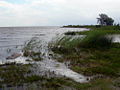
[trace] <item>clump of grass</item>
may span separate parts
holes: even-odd
[[[81,38],[77,37],[67,36],[62,37],[61,39],[57,40],[54,42],[53,41],[51,47],[50,45],[51,50],[55,52],[55,53],[64,54],[68,54],[69,52],[74,53],[76,50],[78,45],[80,44]]]
[[[89,33],[82,41],[79,46],[81,47],[88,48],[101,48],[99,49],[104,48],[109,48],[111,46],[112,42],[112,38],[108,38],[106,34],[106,33],[99,31],[93,31],[89,32]]]
[[[37,52],[31,51],[27,50],[29,51],[25,50],[23,54],[25,57],[29,57],[33,59],[35,61],[41,61],[42,60],[41,56],[41,52]]]
[[[28,42],[25,46],[22,51],[23,51],[23,56],[32,58],[34,61],[41,61],[42,60],[41,55],[41,54],[40,50],[36,49],[38,50],[34,50],[37,48],[37,44],[41,42],[36,42],[36,38],[35,40],[34,38]]]

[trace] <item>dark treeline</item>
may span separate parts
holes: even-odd
[[[94,25],[72,25],[62,26],[65,28],[96,28],[107,27],[111,27],[115,29],[113,30],[120,30],[120,24],[118,23],[119,24],[114,23],[114,19],[105,14],[99,14],[99,18],[98,16],[97,21],[98,24]]]

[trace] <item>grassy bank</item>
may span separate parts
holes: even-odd
[[[118,80],[120,72],[120,44],[118,43],[112,43],[112,38],[108,38],[105,36],[112,34],[119,34],[120,32],[120,31],[116,31],[111,28],[111,30],[107,30],[106,27],[102,30],[103,26],[100,31],[95,29],[91,31],[89,31],[77,32],[77,34],[80,33],[80,35],[86,35],[86,37],[81,39],[82,38],[76,37],[75,39],[75,36],[76,34],[72,34],[72,37],[71,34],[67,35],[60,39],[55,42],[51,42],[54,44],[50,47],[54,54],[58,54],[62,56],[61,57],[56,59],[61,62],[65,62],[70,61],[70,63],[69,67],[73,70],[81,74],[83,74],[87,76],[94,76],[101,75],[103,76],[99,78],[108,78],[111,80],[112,78],[111,84],[107,85],[110,87],[111,85],[117,87],[119,87],[120,86],[120,82],[116,84],[112,84],[116,81],[114,80]],[[101,80],[100,84],[102,84],[104,82]],[[101,87],[105,87],[104,85]],[[106,81],[109,82],[109,81],[110,80]],[[88,88],[90,88],[89,85]],[[93,83],[92,81],[91,83]]]

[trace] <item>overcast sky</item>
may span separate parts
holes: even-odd
[[[58,25],[79,24],[83,25],[86,24],[96,24],[96,19],[100,13],[104,13],[113,18],[114,18],[117,23],[120,21],[120,0],[0,0],[0,26],[54,26]]]

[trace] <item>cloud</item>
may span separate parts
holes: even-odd
[[[58,25],[77,24],[96,24],[96,17],[97,17],[99,13],[105,13],[109,15],[117,20],[120,19],[120,14],[119,10],[120,6],[120,0],[82,0],[22,0],[22,3],[13,3],[14,0],[11,2],[7,0],[0,0],[0,26],[34,26],[38,25],[36,26]],[[20,0],[16,0],[18,1]]]

